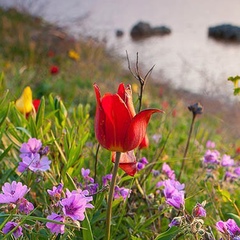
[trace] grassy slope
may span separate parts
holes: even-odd
[[[0,65],[5,75],[5,82],[6,86],[13,95],[13,101],[17,98],[22,90],[26,85],[30,85],[34,92],[34,97],[38,98],[43,95],[47,96],[52,92],[61,96],[68,106],[80,103],[94,103],[94,98],[92,88],[93,81],[99,83],[103,91],[116,89],[117,83],[122,81],[130,83],[137,83],[137,81],[127,72],[122,69],[120,65],[120,60],[106,52],[103,43],[99,43],[92,39],[81,39],[77,40],[70,36],[63,30],[44,22],[38,18],[34,18],[25,14],[21,14],[12,9],[7,11],[0,10],[1,19],[0,26]],[[186,111],[188,105],[197,102],[201,102],[205,109],[203,118],[206,118],[209,124],[213,123],[216,128],[224,137],[229,136],[239,138],[240,131],[237,125],[240,115],[238,110],[240,106],[231,106],[227,103],[222,103],[217,100],[210,99],[200,95],[194,95],[187,92],[173,90],[168,86],[161,84],[148,84],[146,88],[144,99],[144,106],[149,107],[149,105],[162,108],[162,102],[169,102],[169,112],[175,109],[181,114],[182,111]],[[68,57],[68,51],[72,49],[76,51],[80,54],[80,60],[74,61]],[[60,70],[58,74],[52,76],[49,72],[49,68],[53,65],[57,65]]]

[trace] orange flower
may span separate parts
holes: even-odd
[[[147,109],[142,111],[135,115],[135,112],[132,99],[132,92],[130,84],[125,87],[123,83],[120,83],[117,94],[106,93],[102,98],[101,96],[99,87],[95,83],[94,86],[96,97],[97,104],[96,108],[95,129],[96,138],[103,147],[111,151],[118,152],[127,152],[132,150],[139,146],[146,134],[146,129],[149,121],[152,114],[158,112],[163,112],[158,109]]]

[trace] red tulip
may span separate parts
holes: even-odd
[[[136,164],[137,165],[136,159],[133,149],[132,151],[121,153],[120,161],[119,163],[119,167],[129,175],[132,176],[134,176],[137,170]],[[114,164],[115,160],[116,154],[114,151],[112,154],[112,161]]]
[[[55,66],[51,66],[50,71],[51,74],[54,75],[58,73],[59,71],[59,67],[54,65]]]
[[[130,151],[134,149],[139,146],[143,139],[146,134],[146,129],[149,121],[152,114],[156,112],[163,112],[158,109],[147,109],[142,111],[135,115],[135,112],[132,99],[132,93],[130,84],[125,87],[123,83],[120,83],[117,94],[106,93],[102,98],[101,96],[99,87],[95,83],[94,86],[96,97],[97,104],[96,108],[95,127],[95,131],[96,137],[100,144],[105,148],[111,151],[118,152],[125,152]]]
[[[41,102],[41,100],[39,99],[34,99],[32,102],[33,105],[36,112],[38,111],[39,106]]]
[[[148,134],[146,134],[139,146],[139,149],[148,148],[149,146],[149,139],[147,135]]]

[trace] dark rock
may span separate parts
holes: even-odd
[[[209,27],[208,32],[209,37],[210,37],[221,40],[231,41],[235,41],[240,42],[240,27],[231,25],[232,24],[224,24],[216,26],[212,27]]]
[[[118,31],[117,29],[115,33],[117,37],[121,37],[125,34],[124,33],[123,31],[118,29]]]
[[[151,26],[149,23],[143,22],[140,21],[140,22],[133,26],[130,33],[131,37],[135,39],[149,37],[157,35],[161,35],[170,34],[171,32],[171,31],[168,27],[164,26],[152,27]]]

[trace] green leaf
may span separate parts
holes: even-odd
[[[0,156],[0,161],[4,158],[11,149],[12,148],[12,144],[11,144],[7,147],[8,148],[4,150],[4,151]]]
[[[228,81],[237,82],[239,79],[240,81],[240,76],[236,75],[238,76],[233,77],[229,77],[228,80]]]
[[[42,126],[43,126],[44,117],[45,107],[45,99],[46,98],[42,97],[40,103],[40,107],[39,105],[38,111],[36,117],[36,124],[38,129]]]
[[[240,88],[235,88],[234,90],[234,94],[235,96],[240,94]]]
[[[181,230],[177,227],[172,227],[165,232],[159,235],[154,239],[156,240],[170,240],[176,236],[176,234]]]
[[[83,240],[94,240],[93,236],[90,222],[86,213],[85,214],[85,218],[83,222],[82,223],[82,227],[83,227],[82,231],[83,235]]]

